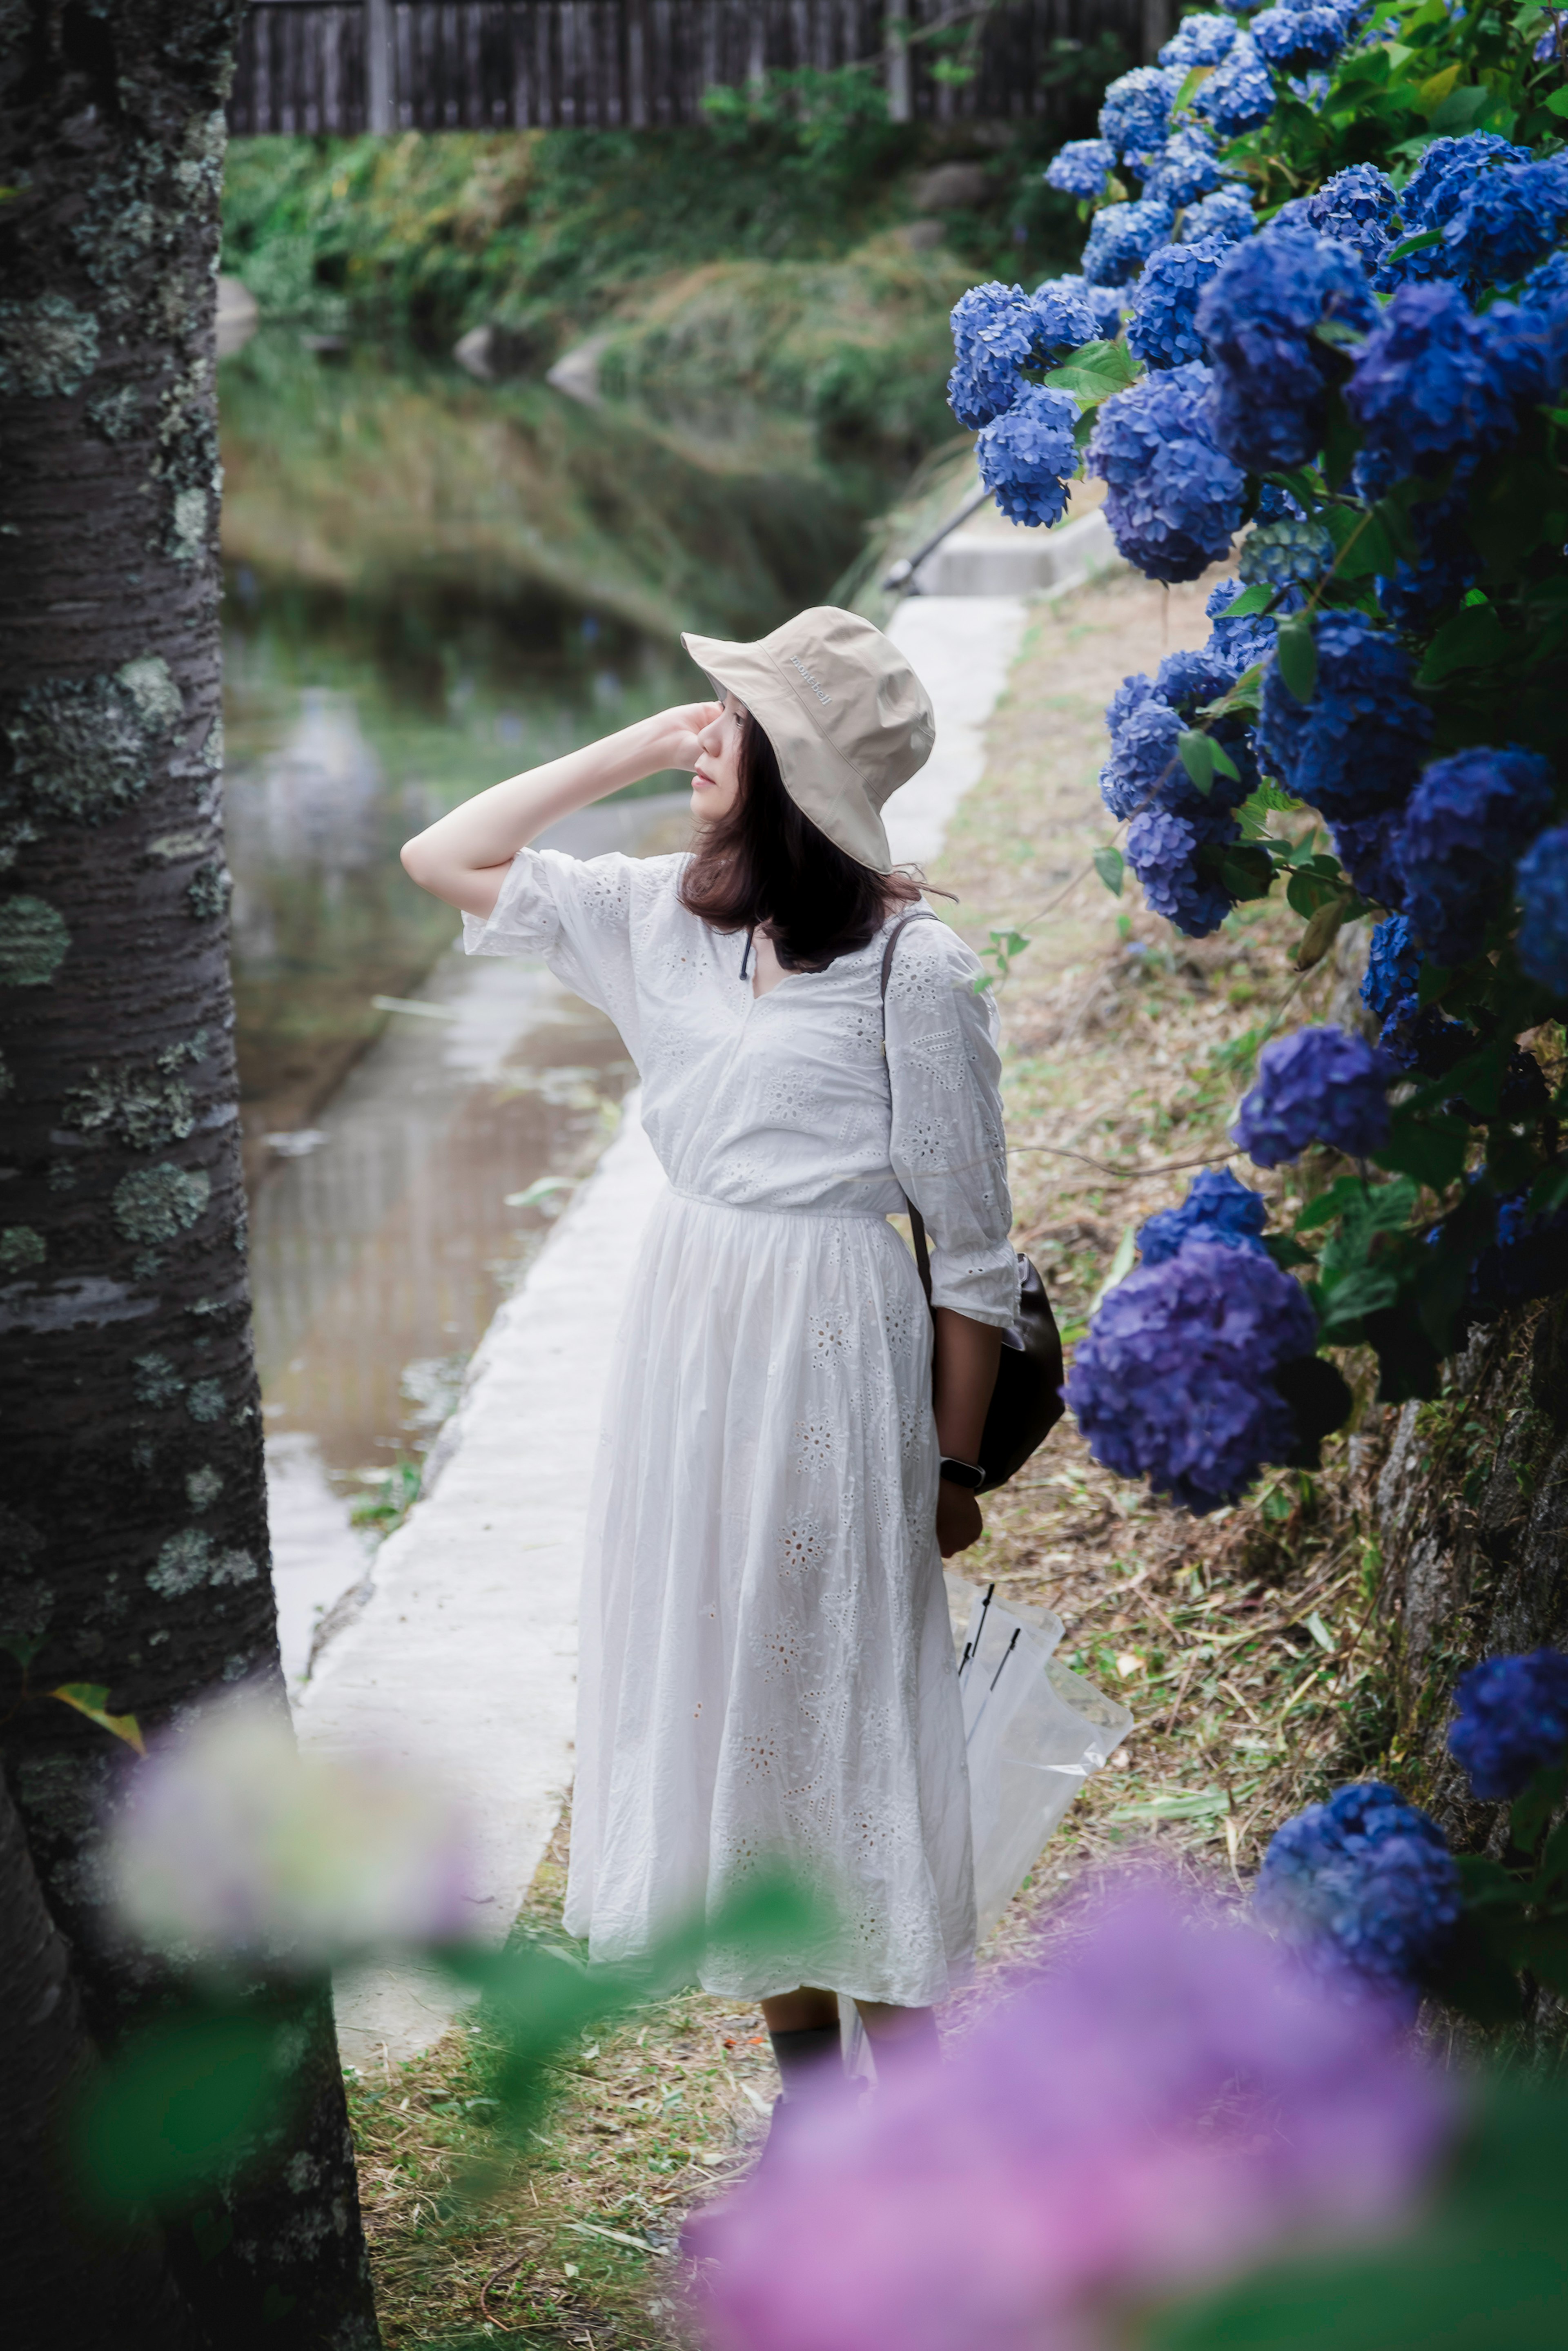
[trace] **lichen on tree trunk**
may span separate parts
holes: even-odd
[[[282,1699],[267,1552],[259,1403],[250,1336],[223,848],[214,297],[226,91],[241,0],[0,0],[0,1087],[7,1138],[0,1207],[0,1410],[5,1433],[0,1635],[37,1646],[32,1687],[90,1678],[152,1728],[210,1688],[259,1678]],[[301,1995],[295,2040],[304,2098],[284,2158],[231,2191],[232,2241],[209,2263],[178,2229],[170,2243],[191,2299],[225,2346],[275,2342],[353,2347],[377,2340],[329,2002]],[[5,1767],[50,1910],[73,1946],[90,2026],[107,2045],[172,1994],[161,1970],[118,1941],[101,1903],[92,1850],[120,1762],[106,1735],[59,1704],[35,1698],[6,1707]]]

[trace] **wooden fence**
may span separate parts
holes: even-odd
[[[884,80],[894,118],[1000,120],[1051,113],[1057,101],[1044,71],[1061,55],[1055,46],[1115,33],[1130,58],[1149,55],[1167,30],[1171,0],[991,0],[991,5],[959,7],[942,0],[258,0],[245,18],[229,118],[234,134],[664,126],[700,120],[704,91],[715,86],[742,87],[771,70],[871,63]],[[971,68],[969,78],[952,79],[943,65]]]

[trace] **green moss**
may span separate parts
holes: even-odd
[[[195,1223],[206,1207],[211,1193],[210,1179],[204,1170],[185,1171],[166,1161],[152,1168],[133,1171],[120,1182],[112,1197],[115,1220],[127,1239],[145,1244],[172,1241]]]
[[[42,1264],[47,1258],[47,1245],[42,1236],[30,1227],[23,1225],[0,1228],[0,1271],[7,1273],[20,1272]]]
[[[14,773],[37,813],[91,826],[119,815],[140,799],[152,778],[155,753],[183,717],[183,700],[170,670],[160,655],[146,655],[129,662],[112,675],[50,680],[25,691],[5,727],[12,748]]]
[[[216,1500],[224,1489],[225,1481],[221,1474],[210,1465],[204,1465],[185,1476],[186,1493],[192,1508],[199,1512],[205,1510]]]
[[[16,895],[0,904],[0,986],[27,987],[48,986],[69,948],[71,935],[62,915],[46,901],[31,895]]]
[[[183,1392],[184,1383],[167,1356],[159,1352],[151,1352],[134,1359],[131,1367],[132,1393],[139,1403],[156,1408],[166,1406]]]
[[[185,897],[193,919],[204,921],[216,919],[226,912],[232,893],[232,878],[226,867],[206,862],[198,868],[185,889]]]
[[[180,1080],[128,1065],[103,1073],[96,1065],[89,1067],[84,1084],[67,1090],[61,1112],[63,1123],[96,1140],[115,1137],[140,1150],[150,1150],[189,1136],[195,1124],[195,1112],[188,1088]]]
[[[147,1575],[148,1587],[163,1598],[177,1598],[204,1583],[215,1587],[242,1584],[255,1581],[259,1572],[250,1553],[235,1549],[220,1552],[206,1532],[193,1527],[167,1540],[161,1549],[157,1562]]]
[[[0,394],[68,398],[78,391],[96,368],[99,351],[99,326],[94,314],[79,309],[62,295],[48,293],[30,302],[0,302]]]
[[[200,1424],[209,1425],[222,1418],[225,1408],[225,1399],[220,1382],[208,1378],[193,1383],[187,1399],[187,1408],[192,1418]]]

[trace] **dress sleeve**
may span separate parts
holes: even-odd
[[[637,883],[656,883],[655,870],[680,860],[633,861],[618,852],[583,861],[559,852],[525,847],[512,860],[495,907],[487,917],[464,915],[464,946],[468,954],[538,957],[571,990],[605,1011],[620,1029],[634,1056],[637,1043],[628,1029],[635,1016],[636,995],[632,967],[632,927]]]
[[[982,967],[972,951],[939,921],[915,923],[898,940],[886,999],[886,1035],[892,1103],[891,1163],[894,1173],[925,1219],[931,1246],[934,1306],[946,1306],[979,1322],[1005,1326],[1016,1320],[1019,1294],[1018,1263],[1009,1238],[1011,1217],[1001,1105],[998,1011],[990,991],[974,991]]]

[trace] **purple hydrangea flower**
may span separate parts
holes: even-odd
[[[1316,5],[1270,6],[1251,18],[1248,30],[1264,62],[1277,70],[1291,74],[1331,63],[1345,45],[1360,11],[1360,0],[1316,0]]]
[[[1167,141],[1158,165],[1145,184],[1144,196],[1179,208],[1194,205],[1200,198],[1228,184],[1231,175],[1218,161],[1211,134],[1198,127],[1189,127],[1175,133]]]
[[[1179,1207],[1156,1213],[1142,1225],[1135,1238],[1145,1266],[1163,1263],[1195,1238],[1233,1249],[1262,1249],[1261,1237],[1268,1220],[1268,1206],[1261,1195],[1241,1184],[1228,1169],[1200,1171]]]
[[[1115,162],[1114,151],[1105,139],[1068,141],[1059,152],[1043,174],[1047,184],[1056,191],[1083,199],[1094,199],[1103,194]]]
[[[1485,1661],[1465,1674],[1456,1690],[1457,1715],[1448,1733],[1448,1749],[1468,1773],[1473,1793],[1483,1802],[1509,1800],[1521,1793],[1541,1770],[1562,1762],[1568,1750],[1568,1655],[1545,1647],[1526,1654]]]
[[[1226,554],[1240,521],[1245,476],[1213,440],[1208,410],[1209,371],[1192,362],[1159,372],[1102,403],[1087,451],[1086,470],[1106,480],[1105,517],[1119,551],[1146,576],[1169,582],[1191,580]]]
[[[1205,359],[1205,348],[1195,321],[1198,298],[1215,276],[1228,248],[1217,238],[1192,244],[1166,245],[1157,249],[1146,262],[1134,291],[1133,310],[1127,336],[1130,350],[1150,368],[1166,369]]]
[[[1324,323],[1370,329],[1376,316],[1375,305],[1355,255],[1343,244],[1312,232],[1271,227],[1235,246],[1200,301],[1197,322],[1213,359],[1215,433],[1220,445],[1248,470],[1260,473],[1296,466],[1316,455],[1323,430],[1326,353],[1315,332]]]
[[[1258,223],[1250,197],[1244,188],[1227,186],[1216,190],[1183,212],[1177,232],[1177,241],[1185,244],[1214,239],[1227,246],[1236,245],[1258,233]]]
[[[1176,30],[1156,54],[1159,66],[1178,70],[1184,76],[1195,67],[1216,67],[1228,56],[1239,37],[1239,28],[1233,17],[1222,14],[1195,13],[1183,18]]]
[[[1377,924],[1372,935],[1366,968],[1360,986],[1360,998],[1383,1024],[1383,1038],[1418,1010],[1417,988],[1422,953],[1406,920],[1396,914]]]
[[[1357,1159],[1368,1157],[1386,1144],[1391,1123],[1386,1091],[1396,1071],[1388,1058],[1363,1038],[1332,1025],[1302,1029],[1265,1047],[1260,1058],[1258,1081],[1243,1100],[1231,1135],[1258,1165],[1270,1169],[1297,1158],[1310,1146],[1320,1144]]]
[[[1026,385],[1009,412],[986,424],[977,436],[976,455],[981,477],[1001,513],[1016,523],[1050,526],[1060,520],[1067,503],[1067,481],[1078,469],[1078,453],[1072,434],[1079,412],[1077,402],[1061,389]]]
[[[1412,784],[1432,725],[1431,713],[1412,691],[1412,661],[1399,642],[1353,610],[1322,613],[1313,625],[1319,671],[1312,698],[1303,705],[1286,686],[1275,661],[1265,672],[1259,737],[1263,764],[1298,799],[1319,810],[1333,824],[1362,820],[1402,800]]]
[[[1568,167],[1560,160],[1505,164],[1478,174],[1442,231],[1448,275],[1465,280],[1474,290],[1520,281],[1550,253],[1568,215]]]
[[[1332,828],[1333,845],[1343,870],[1358,892],[1372,904],[1397,912],[1404,906],[1405,883],[1395,861],[1394,845],[1397,834],[1398,810],[1393,810],[1367,819],[1336,821]]]
[[[1176,1253],[1155,1264],[1142,1266],[1107,1293],[1077,1352],[1065,1395],[1097,1459],[1124,1478],[1146,1476],[1155,1488],[1197,1515],[1236,1502],[1266,1462],[1287,1459],[1298,1443],[1297,1422],[1270,1377],[1286,1363],[1313,1352],[1316,1323],[1302,1290],[1264,1253],[1191,1238]]]
[[[1277,101],[1276,89],[1263,57],[1249,36],[1239,38],[1225,59],[1202,84],[1192,99],[1193,111],[1207,120],[1222,138],[1231,139],[1262,124],[1273,111]]]
[[[1297,1945],[1329,1980],[1347,1975],[1409,2009],[1416,2003],[1419,1984],[1457,1923],[1461,1907],[1459,1872],[1438,1825],[1381,1782],[1372,1782],[1342,1788],[1325,1803],[1311,1804],[1276,1831],[1264,1859],[1254,1896],[1255,1916]]]
[[[1529,977],[1559,996],[1568,996],[1568,826],[1556,826],[1542,832],[1518,863],[1516,885],[1523,916],[1515,946],[1519,963]]]
[[[1117,156],[1136,162],[1164,146],[1171,109],[1184,75],[1162,67],[1138,67],[1108,84],[1098,119],[1101,136]]]
[[[1488,923],[1506,906],[1513,862],[1553,812],[1554,779],[1550,764],[1539,755],[1515,747],[1500,749],[1481,747],[1456,754],[1427,768],[1406,804],[1394,851],[1406,883],[1405,909],[1413,930],[1436,962],[1457,964],[1481,951]]]
[[[1105,205],[1095,214],[1081,261],[1082,275],[1092,284],[1103,287],[1123,286],[1135,277],[1149,255],[1167,238],[1173,215],[1166,205],[1147,199]]]
[[[1186,936],[1208,936],[1221,925],[1233,903],[1218,881],[1207,871],[1201,852],[1221,846],[1240,837],[1233,816],[1227,810],[1186,810],[1177,814],[1159,806],[1145,809],[1132,820],[1126,838],[1125,857],[1151,907]]]
[[[1353,246],[1369,274],[1375,271],[1388,247],[1396,223],[1398,198],[1391,179],[1375,165],[1365,162],[1346,168],[1333,175],[1301,203],[1302,225]]]
[[[737,2351],[1026,2351],[1046,2344],[1082,2350],[1125,2338],[1126,2314],[1223,2281],[1301,2244],[1375,2241],[1413,2216],[1461,2120],[1452,2083],[1407,2044],[1373,2003],[1347,2003],[1249,1924],[1195,1914],[1190,1896],[1148,1876],[1103,1894],[1050,1959],[1036,1958],[1002,2003],[947,2043],[941,2062],[906,2064],[866,2099],[823,2098],[740,2189],[687,2226],[686,2249],[707,2259],[700,2284],[712,2338]]]
[[[1037,302],[1049,296],[1073,297],[1083,305],[1092,321],[1093,340],[1114,340],[1120,331],[1122,323],[1122,300],[1114,289],[1089,284],[1081,275],[1070,274],[1044,280],[1034,289]]]
[[[1513,338],[1492,319],[1473,314],[1458,287],[1440,282],[1403,287],[1395,293],[1363,348],[1346,389],[1346,399],[1373,451],[1385,457],[1395,475],[1435,471],[1454,454],[1499,441],[1514,431],[1516,402],[1530,389],[1521,379],[1520,358]]]

